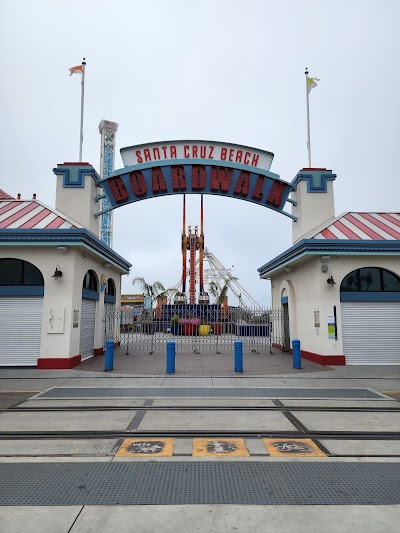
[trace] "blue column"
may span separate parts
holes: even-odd
[[[296,339],[293,339],[292,344],[293,365],[294,370],[295,369],[301,369],[301,355],[300,344],[300,340]]]
[[[105,371],[112,371],[113,369],[114,349],[114,341],[112,340],[107,340],[106,342],[105,363]]]
[[[234,343],[234,352],[235,368],[235,372],[243,373],[243,345],[241,340],[236,340]]]
[[[175,341],[167,341],[167,347],[166,351],[167,365],[166,371],[168,374],[173,373],[175,373],[175,348],[176,344]]]

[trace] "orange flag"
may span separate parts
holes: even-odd
[[[70,76],[75,73],[82,74],[83,74],[83,65],[79,65],[77,66],[76,66],[69,68],[70,74]]]

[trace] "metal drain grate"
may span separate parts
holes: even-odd
[[[355,398],[381,398],[380,395],[367,389],[329,388],[261,388],[228,387],[224,388],[208,387],[198,387],[194,388],[186,387],[181,388],[163,387],[143,387],[139,388],[127,387],[105,387],[79,388],[55,387],[36,396],[36,398],[135,398],[219,398],[315,398],[344,398],[348,399]]]
[[[0,477],[2,484],[0,495],[0,505],[54,506],[59,505],[148,505],[207,504],[285,505],[391,505],[400,503],[400,463],[298,463],[284,462],[278,463],[252,462],[179,462],[82,463],[0,463]]]

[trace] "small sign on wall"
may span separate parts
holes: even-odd
[[[314,324],[315,328],[320,328],[320,314],[319,310],[315,310],[314,313]]]
[[[335,320],[334,316],[328,316],[328,338],[331,339],[335,339]]]
[[[64,327],[65,307],[53,307],[49,308],[48,316],[47,333],[52,334],[62,334],[64,331]]]
[[[79,313],[80,309],[78,308],[74,308],[73,313],[73,328],[77,328],[79,325]]]

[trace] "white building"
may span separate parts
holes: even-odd
[[[129,273],[130,264],[99,240],[99,201],[98,175],[89,163],[64,163],[53,170],[57,177],[56,209],[49,208],[36,199],[26,200],[16,199],[0,190],[0,366],[37,366],[41,368],[73,368],[82,360],[102,353],[106,333],[105,309],[120,305],[121,275]],[[283,305],[288,321],[288,331],[276,332],[274,336],[284,339],[300,338],[303,357],[322,364],[400,364],[400,213],[347,213],[335,218],[333,184],[336,176],[326,169],[303,169],[292,182],[293,224],[293,246],[258,269],[261,276],[272,281],[272,305]]]
[[[283,305],[289,316],[290,339],[298,338],[301,342],[302,356],[323,365],[358,364],[400,364],[400,213],[362,213],[348,212],[335,218],[334,207],[333,182],[336,176],[325,169],[302,169],[292,183],[296,188],[291,198],[294,202],[293,213],[297,218],[293,223],[293,246],[258,269],[262,278],[271,280],[273,305]]]
[[[43,369],[56,368],[71,368],[79,364],[82,360],[102,353],[105,334],[104,309],[120,305],[121,275],[129,273],[130,264],[99,240],[99,219],[94,216],[100,209],[97,201],[99,176],[89,163],[63,163],[53,170],[57,177],[56,202],[55,210],[46,206],[35,198],[28,200],[16,199],[0,190],[0,366],[36,366]]]

